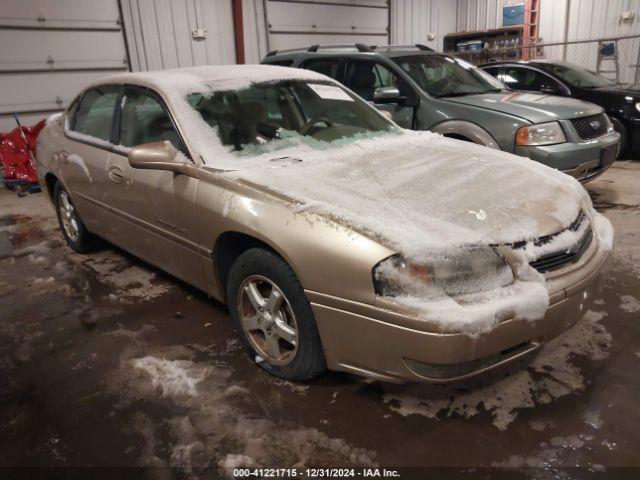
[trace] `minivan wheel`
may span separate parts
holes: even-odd
[[[54,189],[54,202],[58,220],[62,233],[70,247],[75,251],[79,253],[85,253],[94,250],[98,245],[98,239],[87,230],[78,213],[69,194],[64,188],[60,182],[56,182]]]
[[[231,267],[227,284],[227,297],[230,311],[236,329],[240,334],[243,346],[252,361],[275,376],[289,380],[300,381],[307,381],[323,373],[326,369],[326,363],[319,335],[311,307],[302,287],[291,267],[277,254],[262,248],[251,248],[238,257]]]

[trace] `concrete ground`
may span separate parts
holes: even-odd
[[[7,191],[0,192],[0,467],[145,467],[140,470],[92,470],[88,478],[106,471],[109,479],[135,472],[136,478],[217,478],[225,473],[219,467],[255,465],[278,467],[304,466],[351,466],[439,467],[433,470],[405,469],[402,478],[640,478],[640,162],[619,162],[588,188],[596,206],[615,224],[615,254],[607,279],[593,309],[572,329],[551,343],[534,360],[464,383],[447,386],[416,385],[388,386],[333,372],[308,385],[290,384],[265,374],[246,359],[232,330],[225,307],[207,299],[205,295],[112,247],[84,257],[66,247],[44,194],[19,198]],[[34,471],[18,470],[27,477]]]

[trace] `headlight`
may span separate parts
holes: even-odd
[[[531,146],[549,145],[562,143],[566,142],[566,138],[561,126],[558,122],[549,122],[545,123],[537,124],[519,128],[516,135],[516,145]]]
[[[472,247],[452,254],[435,256],[421,264],[409,262],[399,255],[395,255],[379,263],[373,270],[374,284],[377,295],[394,297],[405,296],[424,298],[434,298],[444,295],[457,295],[493,289],[513,283],[513,274],[503,257],[490,247]]]
[[[640,112],[640,102],[636,102],[638,103],[635,103],[635,106],[636,110]]]

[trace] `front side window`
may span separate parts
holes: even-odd
[[[384,118],[371,107],[339,86],[320,82],[282,81],[277,83],[255,84],[245,90],[201,92],[188,95],[187,100],[190,106],[197,111],[209,126],[217,129],[221,142],[242,151],[246,146],[273,143],[286,139],[303,142],[307,139],[323,142],[369,134],[382,133],[394,129],[394,125]]]
[[[133,147],[147,143],[167,140],[171,142],[177,150],[184,150],[178,133],[174,127],[170,117],[158,99],[153,95],[141,89],[127,88],[121,102],[121,114],[119,138],[120,145],[127,147]]]
[[[438,55],[414,55],[405,57],[398,57],[393,59],[421,88],[434,97],[446,97],[485,93],[500,91],[504,89],[504,85],[487,73],[460,59],[456,58]]]
[[[405,91],[405,88],[397,75],[384,66],[375,62],[369,61],[357,61],[350,63],[347,72],[346,80],[345,84],[356,93],[367,101],[373,101],[375,89],[382,87],[395,87]]]
[[[91,89],[86,92],[73,113],[71,129],[76,132],[91,136],[106,141],[110,141],[114,115],[119,94],[119,87],[109,85]]]

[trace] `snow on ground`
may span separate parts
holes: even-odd
[[[534,407],[582,390],[584,386],[584,379],[581,371],[573,362],[575,356],[582,356],[594,360],[601,360],[605,358],[611,342],[611,336],[600,322],[606,314],[602,312],[588,311],[584,317],[569,330],[542,347],[527,368],[514,369],[509,376],[495,376],[493,382],[482,380],[473,380],[469,382],[469,388],[464,390],[447,386],[438,387],[418,385],[404,388],[399,391],[388,391],[384,396],[384,400],[392,410],[404,416],[421,415],[431,418],[447,417],[458,415],[468,418],[476,415],[483,409],[491,413],[493,418],[493,424],[500,430],[505,430],[517,416],[520,409]]]
[[[96,274],[99,281],[108,285],[113,293],[112,299],[121,303],[131,303],[143,300],[147,301],[163,295],[173,288],[173,284],[160,277],[157,272],[137,265],[133,265],[121,255],[109,250],[94,253],[89,257],[80,257],[83,265],[91,270]]]
[[[620,298],[621,301],[620,308],[625,311],[629,313],[633,313],[640,312],[640,300],[631,295],[621,295]]]
[[[587,443],[594,438],[589,435],[582,434],[564,437],[554,437],[548,442],[542,442],[538,451],[529,455],[512,455],[505,460],[493,463],[494,467],[514,469],[531,468],[541,469],[543,473],[546,471],[552,474],[550,478],[566,478],[562,475],[558,476],[557,468],[562,466],[560,459],[563,453],[566,451],[576,450],[584,448]],[[595,472],[600,470],[599,466],[593,464],[592,468]],[[542,478],[546,478],[545,474]]]
[[[144,439],[142,463],[146,465],[178,467],[186,474],[196,475],[206,467],[217,466],[224,470],[236,466],[265,466],[282,465],[297,467],[313,464],[314,459],[322,458],[323,464],[344,465],[375,466],[373,453],[353,446],[339,438],[332,438],[314,428],[302,427],[291,421],[271,419],[263,414],[250,413],[256,409],[253,397],[241,383],[231,383],[232,372],[226,365],[213,362],[198,362],[195,358],[196,352],[185,348],[174,348],[154,352],[142,357],[132,357],[132,352],[125,352],[121,359],[119,372],[111,378],[112,387],[132,399],[144,399],[153,403],[162,402],[172,413],[165,420],[165,426],[154,425],[146,415],[140,414],[134,428]],[[160,445],[158,438],[167,426],[170,431],[171,445]],[[162,453],[168,448],[171,453],[169,462],[161,462]],[[258,406],[258,413],[265,406]]]
[[[600,417],[600,413],[595,410],[588,410],[584,412],[583,417],[585,422],[596,430],[603,426],[603,421]]]
[[[163,396],[169,397],[186,395],[193,397],[198,393],[196,388],[197,384],[205,378],[208,372],[206,368],[197,368],[190,360],[168,360],[156,358],[152,356],[146,356],[132,361],[133,367],[144,371],[150,376],[153,386],[159,390]]]

